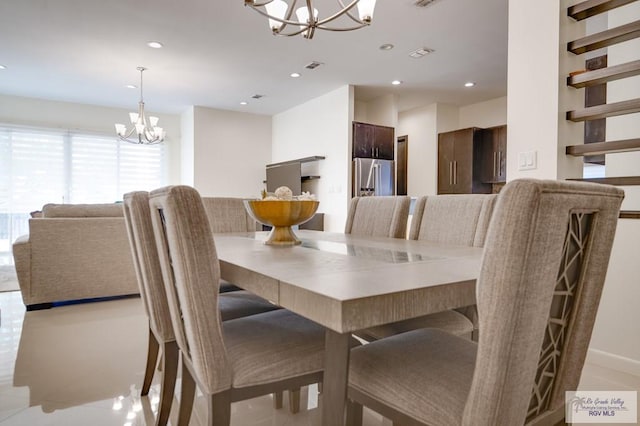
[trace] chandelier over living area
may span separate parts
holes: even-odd
[[[137,67],[137,70],[140,71],[140,99],[138,105],[138,113],[130,112],[129,116],[132,127],[129,131],[124,124],[117,123],[115,126],[116,132],[120,140],[135,144],[143,144],[150,145],[160,143],[165,139],[165,132],[162,128],[157,126],[159,120],[158,117],[151,116],[147,119],[144,112],[143,89],[143,72],[148,68],[142,67]]]
[[[373,16],[376,0],[354,0],[345,6],[343,0],[337,0],[339,10],[328,17],[320,18],[318,9],[314,7],[313,0],[300,0],[301,5],[296,8],[297,0],[245,0],[244,4],[268,18],[269,26],[274,35],[287,36],[293,36],[301,34],[308,39],[313,38],[316,29],[332,31],[352,31],[370,25]],[[350,25],[336,26],[334,21],[343,16],[342,21],[351,21]],[[353,15],[357,8],[357,16]]]

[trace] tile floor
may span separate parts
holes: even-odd
[[[0,293],[0,426],[86,426],[135,426],[152,425],[158,398],[158,384],[154,385],[149,397],[139,398],[139,388],[142,381],[146,352],[146,321],[141,303],[138,298],[57,307],[53,309],[25,313],[20,294],[16,292]],[[233,404],[232,409],[232,426],[268,426],[319,425],[317,390],[314,386],[303,390],[301,412],[295,415],[289,414],[286,403],[284,410],[273,410],[271,397],[267,396]],[[640,390],[640,378],[620,373],[597,366],[586,365],[580,386],[592,390],[605,389]],[[391,426],[391,422],[365,409],[365,426]],[[191,425],[202,425],[206,409],[202,399],[197,400]]]

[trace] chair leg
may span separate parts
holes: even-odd
[[[208,402],[208,426],[230,426],[231,410],[231,395],[229,391],[223,391],[223,392],[211,395],[209,395]]]
[[[300,410],[300,388],[296,388],[298,389],[288,391],[289,399],[289,410],[291,414],[295,414],[299,412]]]
[[[177,426],[188,426],[191,416],[194,402],[195,392],[195,382],[183,360],[182,367],[182,379],[180,397],[180,401],[178,413],[178,419]]]
[[[159,350],[159,343],[156,338],[151,329],[149,328],[147,361],[145,370],[145,374],[141,391],[141,396],[145,396],[148,395],[154,374],[158,356]]]
[[[159,408],[156,423],[157,426],[165,426],[168,421],[174,394],[179,360],[179,352],[177,344],[174,340],[173,342],[167,342],[163,344],[163,354],[161,391]]]
[[[362,426],[363,420],[363,406],[360,404],[348,398],[347,403],[347,409],[346,422],[347,426]]]
[[[281,391],[280,391],[273,393],[274,408],[277,409],[282,409],[283,405],[283,392]]]

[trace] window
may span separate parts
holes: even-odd
[[[0,252],[11,250],[11,244],[18,236],[28,233],[28,220],[30,211],[39,210],[45,203],[108,203],[121,200],[124,193],[136,190],[149,190],[165,185],[165,166],[164,145],[136,145],[117,141],[114,136],[0,126]]]

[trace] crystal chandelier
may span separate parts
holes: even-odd
[[[159,118],[151,115],[148,120],[144,113],[143,88],[143,79],[142,75],[146,68],[144,67],[137,67],[137,70],[140,71],[140,98],[138,112],[136,113],[133,112],[129,113],[130,121],[133,126],[129,131],[124,124],[115,124],[116,132],[120,140],[135,144],[143,144],[150,145],[160,143],[165,139],[165,132],[162,128],[157,126]]]
[[[370,25],[373,16],[376,0],[354,0],[346,6],[342,0],[337,0],[340,10],[325,18],[319,18],[318,10],[313,5],[313,0],[302,0],[305,4],[300,7],[296,8],[297,0],[268,0],[264,1],[254,0],[245,0],[244,4],[268,18],[270,28],[274,35],[287,36],[293,36],[301,34],[308,39],[312,39],[316,29],[335,31],[352,31]],[[333,21],[343,16],[352,21],[351,26],[334,26],[328,25]],[[357,6],[358,16],[354,16],[353,11]],[[297,20],[291,18],[294,12]]]

